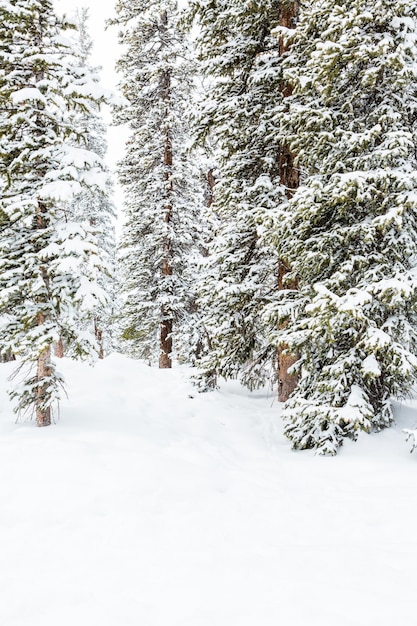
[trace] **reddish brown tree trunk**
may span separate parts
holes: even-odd
[[[173,162],[172,133],[168,121],[164,132],[165,134],[164,160],[165,194],[166,202],[164,210],[163,218],[167,231],[163,243],[163,253],[161,271],[163,281],[166,284],[165,289],[169,294],[172,289],[171,277],[173,273],[172,262],[172,240],[169,231],[169,226],[172,220],[173,207],[172,202],[173,187],[172,174]],[[159,367],[164,369],[172,367],[173,331],[173,320],[172,313],[163,305],[161,311],[160,336],[160,350]],[[169,115],[171,93],[171,77],[169,71],[166,71],[162,79],[162,97],[165,104],[167,119]],[[162,24],[167,27],[167,12],[162,13]]]
[[[298,385],[298,375],[294,374],[289,374],[289,370],[298,360],[299,356],[287,352],[287,346],[281,345],[278,350],[278,401],[285,402]],[[299,185],[299,171],[295,164],[295,155],[287,145],[282,145],[280,151],[279,163],[280,181],[285,188],[285,192],[288,199],[292,197],[294,191]],[[280,25],[288,29],[294,28],[298,9],[298,2],[290,2],[281,7],[280,18]],[[297,282],[288,283],[285,279],[290,269],[284,260],[280,258],[278,270],[278,289],[298,289]],[[284,55],[289,48],[284,36],[281,35],[279,41],[279,52],[280,56]],[[291,86],[287,84],[283,84],[282,91],[284,98],[291,95]],[[285,323],[280,327],[285,329]]]
[[[51,366],[51,346],[49,345],[38,355],[37,362],[37,379],[38,385],[36,389],[35,409],[37,425],[41,427],[51,425],[51,410],[50,406],[46,407],[43,406],[47,389],[50,383],[48,379],[51,375],[52,371]],[[35,224],[35,229],[42,229],[46,228],[46,223],[45,216],[46,208],[43,203],[39,201],[36,213]],[[47,315],[43,312],[39,312],[37,316],[37,326],[43,326],[47,320]],[[49,290],[49,280],[45,266],[41,267],[41,273],[46,289]],[[39,304],[45,303],[42,299]],[[38,383],[43,380],[45,381],[41,384]]]
[[[163,369],[167,369],[172,367],[172,357],[171,359],[173,343],[172,336],[173,327],[172,320],[169,319],[161,322],[160,331],[160,347],[161,349],[159,363],[159,367]]]
[[[214,201],[214,194],[215,178],[212,169],[210,169],[207,174],[207,182],[208,190],[206,202],[207,207],[210,208],[212,205]]]
[[[287,29],[294,29],[296,25],[296,21],[298,13],[299,1],[297,0],[287,0],[287,2],[283,2],[281,3],[279,19],[280,26],[281,26]],[[279,56],[283,56],[283,54],[289,50],[289,46],[284,36],[281,35],[279,39]]]
[[[160,340],[160,351],[159,368],[170,368],[172,367],[173,331],[173,320],[169,312],[163,305],[161,309]],[[172,255],[172,248],[170,236],[167,235],[163,243],[163,256],[161,272],[163,279],[169,281],[173,273],[171,261]],[[172,153],[170,140],[167,138],[164,163],[167,166],[172,165]],[[167,203],[164,213],[164,220],[167,225],[170,223],[172,216],[172,205]],[[170,186],[172,185],[170,179],[169,170],[166,173],[166,179]],[[167,289],[171,290],[171,284]]]
[[[58,358],[63,358],[64,356],[64,349],[62,337],[60,336],[56,344],[55,349],[55,356]]]

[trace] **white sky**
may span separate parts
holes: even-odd
[[[92,63],[100,65],[103,67],[102,77],[104,82],[112,87],[116,84],[116,76],[114,68],[115,62],[119,55],[117,39],[117,28],[112,28],[106,29],[105,24],[108,19],[114,16],[115,0],[82,0],[79,2],[74,2],[70,0],[53,0],[59,14],[65,13],[69,15],[73,14],[77,8],[88,8],[90,16],[89,23],[89,32],[94,42],[94,46],[92,58]]]

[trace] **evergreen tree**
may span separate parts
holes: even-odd
[[[159,367],[171,367],[174,335],[178,352],[185,346],[195,299],[194,286],[200,236],[199,215],[201,204],[196,170],[190,160],[187,128],[192,86],[185,43],[177,28],[178,14],[176,2],[172,0],[119,0],[116,6],[117,16],[113,22],[121,26],[120,41],[127,49],[118,64],[118,69],[122,76],[121,85],[127,104],[116,109],[116,122],[129,124],[131,132],[124,158],[120,165],[120,179],[126,191],[126,219],[121,247],[121,261],[125,268],[124,285],[125,302],[122,308],[123,337],[133,355],[150,359],[159,358]]]
[[[285,188],[281,181],[283,150],[279,130],[284,107],[280,46],[272,31],[280,24],[282,4],[279,0],[217,0],[208,4],[202,0],[194,0],[190,3],[189,22],[197,21],[199,26],[198,44],[202,71],[207,78],[208,92],[198,120],[199,138],[209,137],[215,148],[219,163],[219,174],[214,191],[213,209],[221,222],[210,248],[201,298],[207,329],[211,337],[212,350],[201,362],[202,371],[208,373],[215,371],[226,377],[241,377],[242,381],[252,388],[276,378],[277,349],[268,339],[268,327],[261,314],[278,287],[279,251],[264,238],[273,225],[278,206],[286,202]]]
[[[290,202],[275,240],[292,272],[289,278],[298,281],[299,291],[282,292],[275,306],[275,324],[285,317],[290,324],[281,339],[302,356],[298,364],[303,378],[284,408],[285,431],[295,448],[317,448],[318,452],[334,454],[346,435],[355,438],[359,430],[378,430],[392,423],[391,396],[403,396],[409,391],[416,374],[416,298],[417,138],[416,134],[417,110],[416,76],[417,58],[417,5],[411,0],[382,0],[373,4],[363,0],[311,1],[304,9],[286,65],[286,78],[293,86],[287,130],[292,137],[291,145],[304,169],[304,182]]]
[[[78,109],[88,111],[96,106],[98,88],[86,68],[80,67],[69,41],[62,34],[69,25],[56,17],[50,0],[11,0],[0,5],[0,139],[0,178],[1,186],[0,209],[0,312],[1,318],[0,339],[2,352],[10,351],[22,358],[25,363],[36,364],[36,373],[31,371],[17,392],[18,410],[35,409],[38,426],[45,426],[51,423],[51,407],[59,395],[60,378],[51,359],[51,346],[62,335],[76,356],[89,355],[96,347],[95,338],[82,330],[87,318],[104,297],[95,279],[101,266],[95,239],[90,229],[70,219],[68,208],[72,197],[84,187],[101,187],[103,175],[102,159],[87,149],[73,124],[72,111]]]
[[[92,321],[96,338],[99,345],[99,357],[103,358],[106,351],[110,351],[113,347],[112,321],[115,316],[116,301],[115,268],[116,261],[115,256],[116,243],[115,232],[115,224],[116,212],[112,198],[113,190],[113,185],[110,173],[107,168],[103,168],[105,189],[94,187],[86,187],[72,199],[70,210],[74,220],[83,224],[87,223],[93,230],[97,238],[103,269],[99,276],[99,283],[103,289],[110,297],[105,306],[101,305],[96,310]],[[107,153],[106,126],[100,113],[98,105],[92,103],[88,111],[74,111],[74,125],[88,150],[104,159]],[[91,67],[90,60],[93,43],[88,31],[88,9],[84,8],[76,11],[77,36],[74,41],[77,50],[80,66],[87,69],[93,76],[99,74],[100,68]]]

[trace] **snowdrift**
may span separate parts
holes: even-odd
[[[59,419],[49,428],[39,429],[31,422],[16,423],[5,390],[14,364],[1,365],[0,424],[0,624],[7,626],[139,626],[388,626],[412,618],[417,549],[415,541],[417,454],[410,455],[401,429],[416,427],[417,415],[413,403],[397,408],[397,426],[378,435],[362,436],[356,444],[347,443],[336,458],[320,458],[309,452],[293,452],[281,433],[278,405],[270,391],[249,393],[232,381],[211,394],[198,394],[188,380],[188,370],[160,371],[115,354],[92,368],[63,359],[58,364],[66,379],[70,398],[62,402]]]

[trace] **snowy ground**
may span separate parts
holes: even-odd
[[[159,371],[115,354],[93,368],[64,360],[61,365],[71,398],[62,404],[60,421],[52,428],[38,429],[31,423],[15,424],[4,390],[10,365],[1,365],[0,430],[0,626],[244,626],[389,626],[417,621],[414,598],[417,568],[417,452],[410,456],[400,428],[417,426],[417,410],[411,406],[398,409],[398,426],[378,435],[361,437],[357,444],[348,444],[336,458],[320,458],[309,452],[293,453],[279,431],[278,406],[267,392],[249,394],[234,383],[228,383],[217,393],[198,395],[188,381],[185,370]]]

